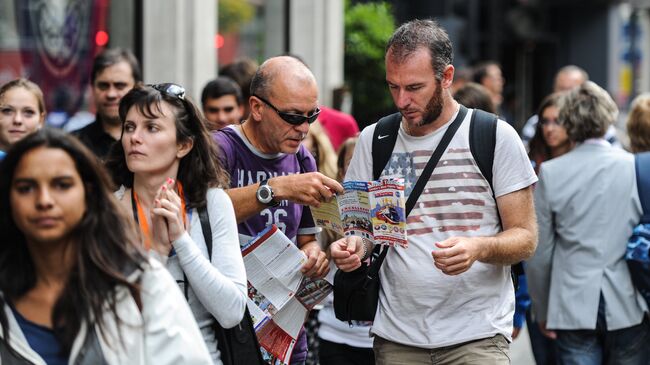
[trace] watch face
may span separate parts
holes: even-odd
[[[257,197],[258,201],[264,204],[269,204],[273,199],[272,192],[271,188],[267,185],[263,185],[258,188],[257,193]]]
[[[269,189],[265,186],[261,188],[258,193],[260,200],[264,202],[267,202],[271,200],[271,195]]]

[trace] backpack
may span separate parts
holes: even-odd
[[[638,193],[642,207],[642,215],[639,224],[633,228],[633,232],[627,243],[627,248],[625,257],[633,283],[650,307],[650,259],[649,255],[650,249],[650,152],[646,152],[635,155],[635,167]]]
[[[495,115],[475,108],[471,116],[470,127],[470,151],[482,174],[488,182],[494,198],[494,192],[492,171],[496,141],[496,133],[498,117]],[[373,179],[377,181],[390,158],[397,138],[402,116],[399,112],[391,115],[384,117],[378,121],[373,135],[372,146],[373,168]],[[519,262],[511,266],[511,274],[515,289],[518,290],[518,280],[519,276],[524,274],[523,262]],[[498,211],[496,216],[500,218]],[[380,246],[378,245],[375,250]]]

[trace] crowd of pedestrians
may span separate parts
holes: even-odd
[[[485,60],[459,78],[453,65],[453,48],[446,31],[433,20],[414,20],[401,25],[387,42],[385,56],[387,87],[398,113],[383,118],[397,123],[388,164],[375,166],[375,140],[390,136],[376,133],[377,123],[360,132],[354,117],[319,104],[317,80],[303,60],[290,55],[269,58],[259,65],[245,58],[227,66],[203,90],[199,105],[190,100],[183,86],[171,83],[143,84],[139,62],[128,49],[107,49],[96,56],[90,77],[96,120],[70,133],[45,126],[46,112],[43,93],[35,82],[20,78],[0,86],[0,228],[5,236],[0,255],[0,364],[236,364],[236,355],[224,349],[223,331],[246,324],[249,286],[240,248],[273,223],[305,254],[301,272],[308,278],[331,278],[335,270],[352,271],[371,261],[375,242],[356,236],[342,237],[316,226],[310,210],[342,192],[344,180],[370,181],[377,166],[381,178],[402,178],[408,198],[422,176],[425,187],[407,218],[408,248],[390,247],[380,271],[381,285],[374,321],[343,322],[336,318],[331,295],[312,318],[321,325],[302,327],[291,355],[291,364],[510,364],[510,345],[526,323],[537,364],[650,364],[650,321],[648,305],[632,281],[625,261],[626,241],[643,215],[638,193],[633,154],[625,151],[613,132],[619,111],[613,99],[580,68],[571,64],[557,71],[553,92],[546,96],[519,136],[503,107],[504,80],[499,63]],[[632,153],[650,151],[650,95],[635,98],[626,124]],[[476,133],[478,123],[488,123],[477,110],[491,112],[493,136]],[[280,363],[270,352],[261,347],[259,362]],[[430,176],[423,171],[432,154],[440,157]],[[311,341],[318,341],[319,359],[308,358]],[[522,263],[525,271],[513,276],[513,266]],[[487,171],[485,164],[485,145],[490,153]]]

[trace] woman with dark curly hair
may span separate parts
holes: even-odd
[[[0,166],[0,229],[3,233],[3,242],[0,246],[0,303],[4,310],[0,312],[0,364],[209,364],[210,358],[190,311],[171,277],[157,261],[147,259],[138,246],[128,219],[119,213],[120,209],[110,190],[108,176],[91,152],[75,139],[57,130],[43,129],[14,144]]]
[[[229,185],[228,177],[219,162],[217,151],[202,117],[195,105],[185,97],[185,90],[177,84],[159,84],[151,86],[137,86],[122,98],[119,108],[119,114],[123,124],[120,143],[115,145],[109,156],[108,165],[120,188],[116,194],[125,208],[132,213],[133,220],[140,228],[143,246],[162,261],[181,287],[196,319],[215,364],[221,364],[215,330],[215,319],[222,328],[232,328],[242,320],[246,305],[247,286],[246,275],[240,249],[233,206],[228,196],[221,188]],[[205,225],[209,224],[212,237],[203,237],[202,220]],[[207,257],[211,249],[212,257]]]

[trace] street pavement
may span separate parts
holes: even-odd
[[[511,356],[511,361],[512,365],[535,365],[534,357],[533,356],[529,338],[528,330],[526,325],[524,325],[517,339],[513,341],[510,348]]]

